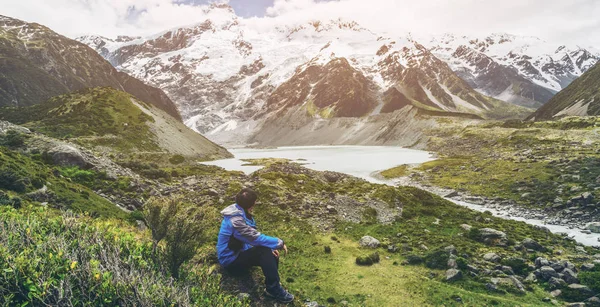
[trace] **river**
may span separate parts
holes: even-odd
[[[348,174],[374,183],[396,185],[395,181],[386,181],[373,177],[374,173],[404,164],[419,164],[435,160],[435,155],[429,152],[398,147],[380,146],[300,146],[296,147],[282,147],[267,149],[252,149],[246,148],[228,149],[236,158],[205,162],[203,164],[219,166],[229,170],[243,171],[246,175],[258,170],[263,166],[251,166],[241,160],[248,159],[271,158],[285,158],[303,164],[308,168],[319,171],[333,171]],[[502,212],[481,205],[445,198],[459,205],[478,211],[491,211],[495,216],[519,221],[523,221],[529,224],[547,227],[554,233],[565,233],[574,238],[577,242],[590,246],[599,246],[600,234],[585,234],[581,230],[558,225],[549,225],[540,220],[511,216],[507,216]]]

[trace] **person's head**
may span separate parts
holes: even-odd
[[[252,211],[256,202],[257,198],[257,196],[256,192],[249,188],[243,188],[236,196],[236,203],[248,213],[252,213]]]

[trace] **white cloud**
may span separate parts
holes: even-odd
[[[276,0],[273,6],[267,10],[269,16],[285,20],[299,20],[303,18],[319,19],[340,17],[356,21],[365,27],[377,32],[386,32],[394,34],[408,32],[429,34],[451,32],[461,34],[487,34],[499,32],[521,35],[537,36],[543,39],[559,43],[574,43],[586,46],[600,46],[600,0],[530,0],[526,1],[518,0],[489,1],[479,0],[344,0],[328,2],[319,2],[312,0]]]
[[[501,1],[491,0],[358,0],[321,1],[311,0],[275,0],[274,5],[266,9],[266,17],[249,19],[248,23],[267,28],[282,22],[301,22],[313,19],[333,19],[342,18],[355,21],[372,31],[396,34],[409,32],[425,34],[451,32],[459,34],[486,34],[497,32],[536,36],[549,41],[600,47],[600,4],[598,0],[505,0]],[[179,0],[0,0],[1,14],[47,25],[58,32],[72,37],[82,34],[99,34],[107,36],[125,35],[148,35],[178,26],[199,22],[203,20],[205,6],[200,6]],[[258,5],[248,0],[248,5]],[[131,14],[133,6],[135,14]]]

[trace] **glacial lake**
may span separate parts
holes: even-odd
[[[228,149],[236,158],[206,162],[202,164],[218,166],[228,170],[236,170],[249,174],[262,168],[262,166],[250,166],[242,159],[277,158],[285,158],[301,164],[308,168],[319,171],[333,171],[347,174],[361,178],[374,183],[395,185],[393,181],[386,181],[373,177],[374,173],[404,164],[419,164],[435,160],[435,155],[429,152],[398,147],[382,146],[299,146],[295,147],[283,147],[264,149],[254,149],[246,148]],[[496,216],[511,219],[549,228],[553,233],[565,233],[584,245],[593,246],[600,246],[600,234],[585,234],[580,230],[558,225],[547,225],[543,221],[518,217],[506,216],[504,212],[497,211],[480,205],[448,199],[457,204],[480,212],[490,211]]]

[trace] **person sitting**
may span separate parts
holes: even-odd
[[[281,285],[278,271],[280,250],[284,251],[287,256],[288,249],[283,240],[265,235],[258,232],[255,220],[252,214],[258,196],[254,191],[248,188],[243,188],[236,196],[236,203],[229,206],[220,212],[223,216],[217,244],[217,251],[219,263],[230,273],[236,274],[255,266],[260,266],[265,277],[265,296],[273,298],[280,302],[287,303],[293,301],[294,296],[284,289]]]

